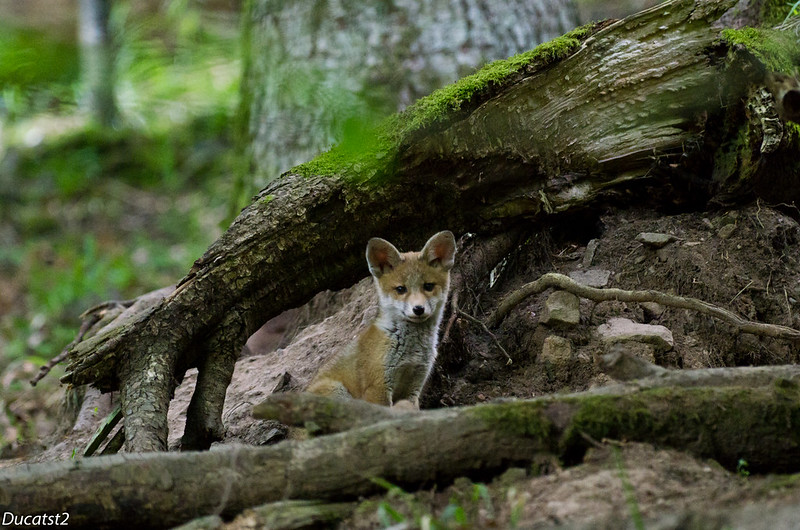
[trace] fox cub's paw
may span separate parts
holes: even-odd
[[[392,410],[399,413],[418,412],[419,410],[419,406],[413,402],[409,400],[404,400],[399,401],[392,406]]]

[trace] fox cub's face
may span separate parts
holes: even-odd
[[[451,231],[442,231],[431,237],[420,252],[401,253],[388,241],[378,238],[371,239],[368,244],[366,254],[370,272],[374,276],[380,300],[380,306],[386,317],[397,317],[413,322],[422,322],[440,313],[445,303],[449,286],[449,272],[453,266],[455,253],[455,240]]]

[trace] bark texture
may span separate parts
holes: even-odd
[[[480,87],[464,83],[422,101],[395,119],[400,130],[386,132],[374,151],[333,152],[270,183],[196,263],[174,291],[154,306],[72,348],[64,381],[73,384],[94,383],[105,389],[121,387],[130,450],[165,449],[166,409],[175,378],[185,367],[203,363],[211,348],[222,359],[218,377],[197,413],[195,441],[213,438],[232,360],[250,335],[267,320],[289,307],[301,305],[323,288],[345,288],[363,275],[363,245],[372,235],[396,241],[400,247],[412,248],[438,230],[492,234],[524,221],[548,222],[553,214],[584,209],[621,192],[651,186],[650,199],[663,203],[688,170],[698,175],[715,175],[720,139],[752,126],[742,108],[758,58],[721,41],[717,21],[735,3],[730,0],[702,1],[676,0],[607,26],[583,30],[529,55],[526,63]],[[772,159],[796,160],[797,144],[791,128],[784,128],[774,149],[762,153],[759,141],[727,155],[718,180],[695,178],[703,192],[727,192],[731,160],[746,157],[754,182],[764,177]],[[781,180],[796,184],[800,172],[795,162],[781,173]],[[134,373],[154,374],[147,380],[134,379]],[[760,135],[760,123],[751,132]]]
[[[712,457],[731,470],[745,454],[753,472],[800,470],[800,387],[796,377],[772,379],[771,384],[752,388],[738,387],[655,388],[629,393],[563,396],[521,401],[498,402],[469,407],[426,411],[329,436],[268,447],[233,446],[200,453],[158,453],[108,456],[53,464],[34,464],[0,472],[0,511],[32,514],[62,510],[70,513],[70,527],[168,527],[206,515],[229,517],[250,506],[288,499],[352,499],[381,489],[372,479],[381,478],[404,487],[447,482],[459,476],[473,476],[497,471],[511,465],[526,466],[539,457],[554,455],[567,465],[579,462],[590,445],[605,438],[646,442],[669,447],[677,447],[703,457]]]
[[[109,27],[111,7],[111,0],[79,0],[79,38],[81,53],[84,98],[84,106],[94,120],[102,126],[111,126],[118,115],[115,97],[115,48]]]

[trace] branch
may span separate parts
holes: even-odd
[[[310,433],[315,435],[346,431],[391,419],[395,419],[404,414],[413,414],[413,412],[376,405],[365,401],[352,399],[333,399],[309,393],[277,393],[269,396],[261,403],[255,406],[252,413],[255,418],[276,420],[287,425],[307,428]]]
[[[694,310],[700,313],[711,316],[732,325],[741,332],[783,339],[800,340],[800,331],[784,326],[751,321],[744,319],[730,311],[701,300],[673,295],[653,290],[626,290],[614,288],[602,289],[589,287],[578,283],[566,276],[555,273],[547,273],[506,296],[489,320],[489,326],[497,326],[513,308],[530,295],[540,293],[550,288],[563,290],[596,302],[611,301],[634,302],[654,302],[670,307]]]

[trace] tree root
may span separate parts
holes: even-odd
[[[487,322],[490,327],[497,326],[513,308],[530,295],[540,293],[549,288],[559,289],[596,302],[611,301],[634,302],[655,302],[665,306],[693,310],[720,320],[733,326],[741,332],[796,341],[800,339],[800,331],[789,327],[746,320],[732,312],[702,300],[668,294],[653,290],[626,290],[615,288],[602,289],[585,286],[564,275],[555,273],[547,273],[506,296]]]

